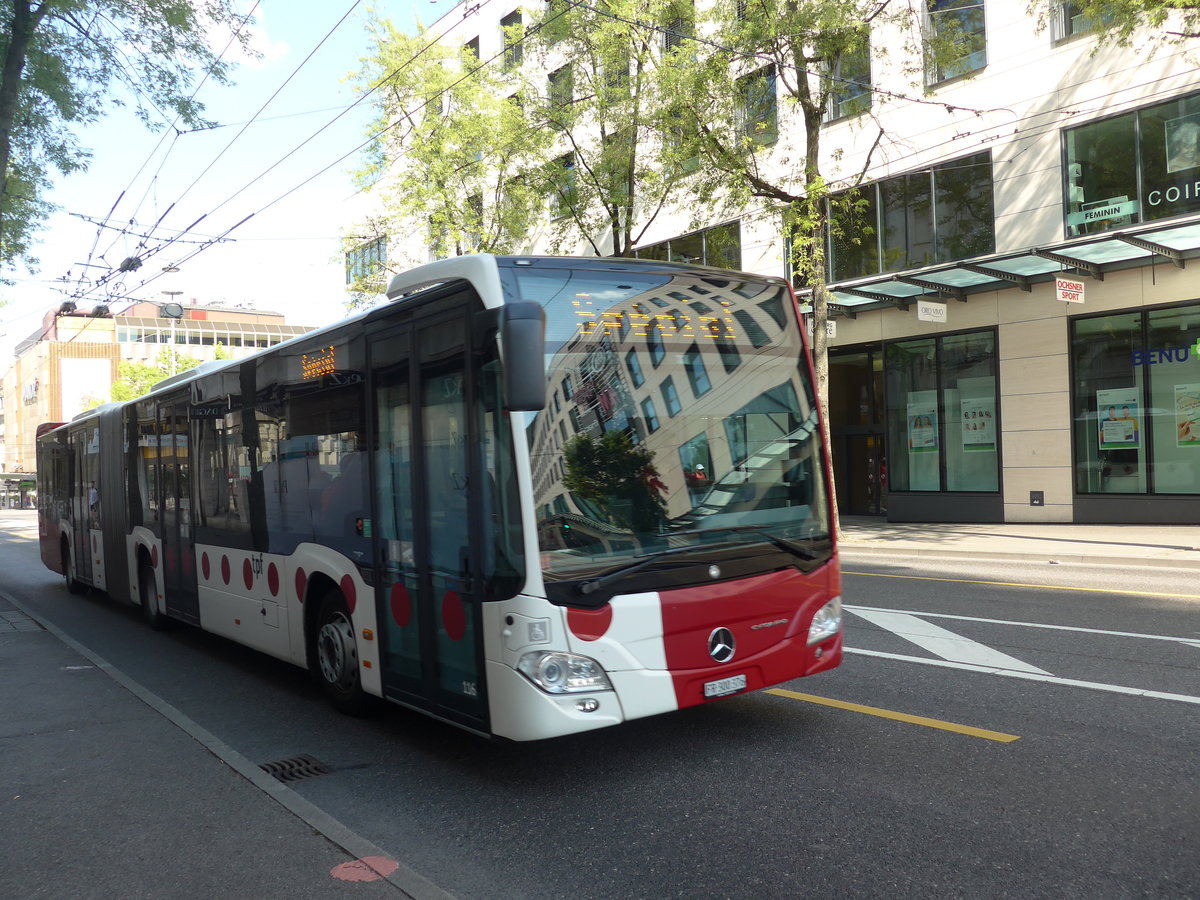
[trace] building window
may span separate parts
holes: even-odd
[[[638,258],[695,263],[739,271],[741,267],[740,232],[740,221],[735,221],[706,229],[666,241],[639,248],[635,254]]]
[[[698,346],[693,344],[684,355],[683,360],[694,397],[699,398],[711,389],[711,384],[701,355]]]
[[[647,433],[652,433],[658,430],[660,423],[656,412],[654,403],[652,398],[646,398],[641,401],[641,408],[646,427]]]
[[[833,280],[843,280],[985,255],[995,251],[995,239],[992,164],[990,150],[955,160],[919,172],[902,175],[833,196],[830,207],[829,250]]]
[[[1084,15],[1082,8],[1082,4],[1073,2],[1059,2],[1054,4],[1051,10],[1051,36],[1053,41],[1058,42],[1082,34],[1090,33],[1102,25],[1108,17],[1101,14],[1100,18]]]
[[[465,42],[464,47],[465,51],[470,54],[474,62],[477,62],[480,58],[480,38],[477,36]]]
[[[645,381],[644,375],[635,349],[630,349],[625,356],[626,365],[633,387],[640,387]]]
[[[503,69],[508,70],[515,68],[521,64],[523,57],[523,47],[524,31],[522,25],[522,16],[520,11],[516,10],[505,16],[499,21],[502,32],[503,52]]]
[[[930,85],[965,75],[984,67],[987,63],[984,6],[984,0],[928,0],[928,18],[931,41],[935,48],[934,59],[927,70],[927,80]]]
[[[552,214],[554,218],[563,218],[572,214],[576,204],[576,186],[575,157],[574,153],[567,153],[557,159],[552,165],[551,176],[553,185],[552,208]]]
[[[668,377],[663,382],[660,388],[669,417],[674,417],[680,412],[681,406],[676,388],[675,388],[672,377]]]
[[[695,28],[695,19],[694,4],[689,0],[673,0],[669,7],[668,14],[661,31],[662,37],[662,44],[664,52],[669,52],[685,46],[694,34]]]
[[[660,365],[665,356],[665,347],[662,338],[661,328],[658,321],[652,322],[647,330],[646,337],[647,344],[652,364],[656,368]]]
[[[886,420],[890,490],[897,491],[996,492],[999,488],[997,367],[995,331],[990,330],[891,343],[885,346],[885,375],[888,393]]]
[[[345,256],[346,278],[346,283],[350,284],[357,280],[366,279],[378,274],[382,271],[386,255],[387,237],[383,236],[367,242],[347,252]]]
[[[1183,306],[1077,319],[1071,322],[1072,399],[1074,427],[1073,444],[1076,491],[1082,494],[1200,494],[1200,303]]]
[[[571,66],[567,65],[556,70],[548,75],[547,91],[548,101],[551,107],[564,107],[570,105],[573,99],[573,71]]]
[[[830,121],[856,115],[871,108],[871,65],[869,36],[864,34],[862,41],[851,49],[842,52],[831,67],[828,76],[828,102],[825,120]]]
[[[1200,93],[1085,125],[1065,132],[1064,186],[1067,234],[1071,237],[1200,211]]]
[[[738,79],[735,115],[739,133],[759,144],[769,144],[777,141],[778,133],[776,84],[776,68],[772,65]]]

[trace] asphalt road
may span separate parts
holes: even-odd
[[[844,558],[848,655],[841,669],[764,692],[588,735],[534,744],[489,743],[397,708],[366,719],[348,719],[329,708],[298,669],[188,628],[151,633],[134,611],[98,595],[74,597],[37,560],[36,534],[0,519],[0,589],[259,764],[309,753],[334,771],[291,785],[296,792],[453,895],[464,898],[1017,897],[1021,898],[1194,897],[1200,890],[1200,592],[1194,573],[984,563]]]

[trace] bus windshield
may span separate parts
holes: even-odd
[[[816,405],[793,303],[784,283],[728,271],[606,259],[594,266],[549,261],[511,269],[521,299],[539,302],[546,311],[547,406],[527,421],[541,562],[546,582],[580,581],[643,569],[646,560],[663,555],[663,565],[677,566],[699,554],[738,552],[764,557],[764,568],[815,557],[811,547],[822,541],[828,556],[829,516]]]

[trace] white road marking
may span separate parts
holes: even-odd
[[[909,611],[904,611],[904,615],[917,616],[924,618],[937,618],[993,624],[1075,632],[1111,636],[1167,641],[1186,644],[1200,648],[1200,640],[1175,636],[1136,633],[1071,626],[997,619],[952,614]],[[865,612],[882,612],[893,613],[898,611],[884,608],[849,605],[844,605],[843,608],[861,615]]]
[[[895,634],[950,662],[962,663],[978,669],[1015,671],[1050,676],[1048,672],[977,642],[961,636],[910,614],[891,611],[856,607],[850,609],[854,614]]]
[[[844,653],[877,657],[941,667],[951,668],[1067,686],[1084,688],[1114,693],[1200,705],[1200,696],[1178,694],[1063,678],[1047,674],[1041,675],[1009,669],[995,669],[967,663],[939,660],[845,647]]]

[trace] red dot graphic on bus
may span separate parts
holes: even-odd
[[[206,581],[211,577],[211,569],[210,560],[206,551],[202,555],[202,568],[203,576]]]
[[[194,567],[194,561],[193,557],[190,553],[186,553],[182,556],[184,573],[189,576],[193,573]]]
[[[567,614],[568,627],[575,636],[582,640],[588,641],[597,640],[605,634],[611,625],[613,613],[611,605],[607,605],[597,610],[568,609]]]
[[[168,547],[165,555],[166,567],[167,571],[174,572],[176,569],[177,560],[176,559],[176,553],[173,547]]]
[[[307,577],[303,568],[298,568],[295,577],[295,589],[297,597],[300,603],[304,603],[307,583]]]
[[[390,605],[393,618],[397,625],[402,628],[408,626],[411,620],[412,612],[411,598],[407,589],[403,583],[399,582],[392,585],[390,592]]]
[[[455,641],[461,640],[466,630],[466,613],[464,605],[459,595],[453,591],[449,591],[443,596],[441,611],[443,626],[449,638]]]
[[[155,546],[151,547],[151,562],[153,568],[158,568],[159,558],[158,548],[156,544]]]
[[[354,582],[350,575],[346,575],[341,579],[340,586],[341,590],[346,602],[348,611],[353,615],[356,607],[356,590]]]
[[[280,581],[279,572],[276,564],[272,562],[268,568],[268,586],[272,596],[277,596],[280,588]]]
[[[243,579],[246,589],[249,590],[253,587],[254,579],[254,574],[251,562],[249,558],[244,560],[243,569]]]
[[[227,555],[223,555],[221,563],[221,572],[223,581],[226,586],[230,583],[231,575],[230,563]]]

